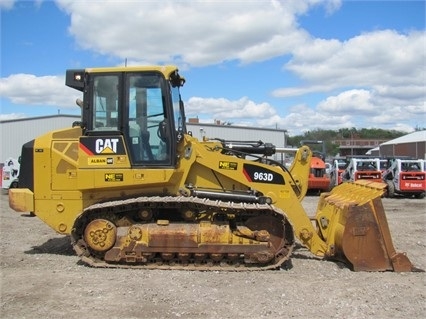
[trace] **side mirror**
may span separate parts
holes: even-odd
[[[160,122],[157,133],[158,137],[164,142],[168,141],[167,140],[167,124],[166,120],[164,120]]]

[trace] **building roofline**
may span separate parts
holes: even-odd
[[[426,130],[422,130],[420,131],[416,131],[388,141],[380,144],[380,146],[392,145],[404,143],[411,143],[426,142]]]
[[[79,115],[61,114],[56,114],[54,115],[41,116],[35,117],[31,117],[19,118],[7,120],[1,120],[0,123],[6,123],[24,121],[35,120],[53,118],[74,118],[78,119],[82,117]]]
[[[258,127],[247,126],[231,125],[225,125],[206,123],[200,123],[186,122],[187,126],[210,127],[219,128],[233,128],[251,130],[256,130],[276,132],[281,132],[286,133],[289,132],[285,129],[278,129]],[[62,114],[56,114],[52,115],[48,115],[44,116],[32,117],[19,118],[7,120],[1,120],[0,123],[7,123],[25,121],[33,120],[37,120],[53,118],[71,118],[80,119],[81,117],[80,115]]]
[[[266,131],[287,133],[288,131],[285,129],[278,129],[259,127],[246,126],[232,125],[224,125],[218,124],[204,123],[200,123],[186,122],[186,125],[189,126],[209,127],[220,128],[235,128],[239,129],[256,130]]]

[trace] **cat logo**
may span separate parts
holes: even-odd
[[[119,139],[117,138],[107,138],[103,139],[97,139],[95,143],[95,150],[97,154],[112,154],[117,153],[117,146]]]
[[[103,137],[95,136],[85,136],[80,138],[80,142],[79,147],[82,152],[89,156],[108,155],[126,155],[126,150],[124,146],[123,137],[121,136],[101,136]]]

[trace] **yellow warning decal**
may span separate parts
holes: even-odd
[[[238,163],[236,162],[220,161],[219,162],[219,169],[236,170],[237,170],[238,166]]]
[[[105,182],[115,182],[120,181],[120,182],[124,180],[123,175],[122,173],[106,173],[105,176]]]

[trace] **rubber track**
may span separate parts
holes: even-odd
[[[253,203],[237,203],[218,200],[212,200],[204,198],[179,196],[175,197],[171,196],[155,196],[151,197],[146,196],[141,197],[95,204],[86,208],[76,222],[86,216],[91,216],[101,214],[111,214],[115,215],[127,211],[144,208],[154,208],[158,207],[165,208],[179,208],[184,205],[200,210],[213,210],[217,212],[222,211],[228,213],[242,213],[255,216],[261,211],[268,212],[273,215],[279,215],[286,219],[284,213],[272,205]],[[178,263],[172,264],[159,264],[154,262],[145,264],[122,264],[108,263],[93,256],[87,248],[82,237],[76,234],[76,230],[74,228],[70,238],[74,249],[80,257],[82,261],[92,267],[109,268],[155,269],[211,271],[256,271],[277,269],[290,259],[294,246],[294,240],[290,243],[286,242],[284,246],[286,254],[281,256],[275,263],[264,266],[249,264],[228,265],[222,266],[218,265],[198,264],[189,263],[191,264],[183,265]]]

